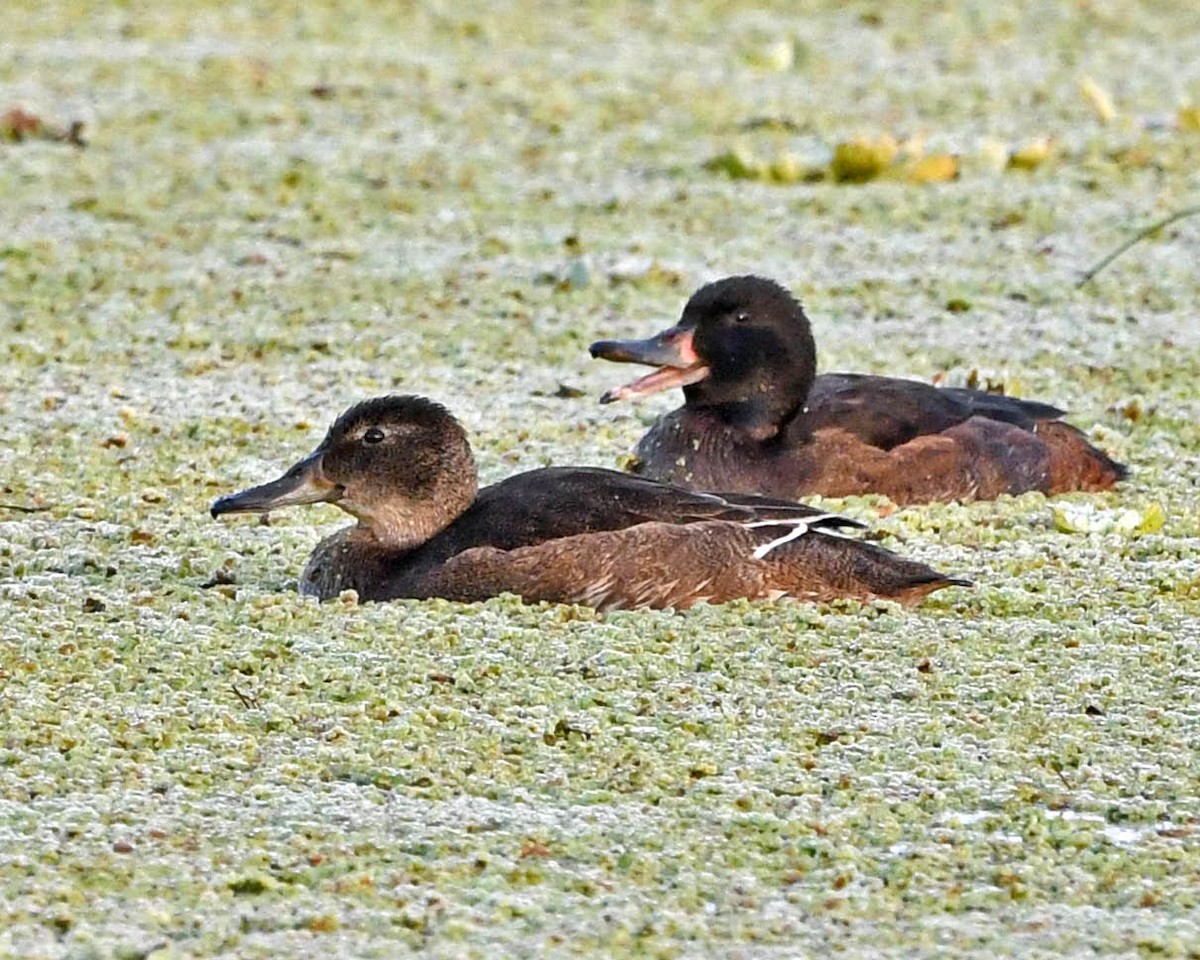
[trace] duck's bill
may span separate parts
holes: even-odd
[[[600,403],[607,404],[621,400],[639,397],[698,382],[709,376],[710,371],[707,365],[699,364],[689,368],[662,367],[647,375],[636,380],[607,391],[601,396]]]
[[[710,368],[696,354],[693,343],[693,329],[675,326],[645,340],[612,340],[593,343],[589,349],[593,357],[616,362],[637,363],[658,367],[655,371],[634,381],[608,391],[599,399],[602,404],[642,396],[698,382],[709,376]]]
[[[314,453],[292,467],[277,480],[217,499],[210,508],[211,515],[215,518],[224,514],[241,513],[264,513],[284,507],[323,502],[335,502],[342,496],[343,488],[325,478],[321,468],[321,457],[319,453]]]

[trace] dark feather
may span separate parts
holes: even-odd
[[[836,517],[813,507],[783,499],[747,494],[722,495],[690,491],[615,471],[598,468],[570,467],[533,470],[504,480],[481,490],[473,505],[453,524],[417,550],[410,562],[421,565],[437,563],[466,550],[483,546],[509,550],[560,538],[627,528],[651,521],[683,525],[715,520],[743,522],[821,517],[818,525],[834,529],[863,526],[850,518]]]
[[[841,429],[880,449],[889,450],[920,436],[943,432],[978,415],[1032,430],[1038,420],[1060,418],[1064,412],[1048,404],[961,388],[941,388],[914,380],[867,375],[838,373],[818,375],[809,394],[807,414],[797,421],[806,433],[829,427]]]

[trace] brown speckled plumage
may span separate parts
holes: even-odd
[[[1127,474],[1124,467],[1090,444],[1082,433],[1059,419],[1063,412],[1047,404],[963,389],[939,388],[912,380],[851,374],[815,375],[816,356],[810,328],[801,306],[779,284],[757,277],[732,277],[706,286],[691,297],[677,326],[645,341],[608,341],[592,345],[594,357],[656,365],[655,374],[604,395],[606,401],[682,385],[686,404],[659,419],[638,444],[633,470],[644,476],[690,488],[769,493],[778,496],[884,494],[899,503],[983,499],[1035,490],[1047,493],[1108,489]]]
[[[363,600],[436,597],[473,602],[508,592],[530,601],[577,603],[598,607],[688,607],[699,601],[718,603],[738,598],[769,599],[785,596],[824,601],[842,597],[886,598],[912,605],[935,589],[965,583],[840,532],[860,524],[798,503],[753,495],[698,493],[612,471],[592,468],[547,468],[520,474],[476,492],[475,470],[465,435],[449,412],[419,397],[389,397],[358,405],[339,418],[317,450],[275,481],[216,501],[212,513],[264,512],[286,504],[333,501],[360,521],[324,539],[313,552],[300,579],[300,591],[326,599],[353,588]]]

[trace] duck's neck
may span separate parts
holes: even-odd
[[[686,408],[716,418],[728,432],[742,442],[755,443],[769,442],[788,433],[796,421],[803,418],[808,394],[813,382],[812,362],[806,362],[788,369],[786,377],[780,370],[763,370],[750,377],[724,383],[705,381],[684,388]]]
[[[419,500],[398,498],[371,505],[367,508],[359,506],[350,511],[359,521],[355,531],[355,539],[371,539],[379,546],[391,552],[401,552],[415,548],[431,539],[451,524],[469,508],[476,498],[477,482],[472,471],[470,482],[441,485]]]
[[[737,442],[757,444],[769,443],[792,433],[794,424],[801,424],[806,409],[803,400],[788,409],[777,408],[766,402],[755,400],[741,402],[694,407],[689,411],[697,415],[700,421],[715,422]]]

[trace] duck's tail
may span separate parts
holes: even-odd
[[[774,590],[804,599],[829,600],[839,597],[882,598],[913,606],[934,591],[952,586],[971,587],[973,582],[965,578],[949,576],[921,562],[907,559],[875,544],[844,536],[803,536],[800,528],[788,533],[780,526],[776,531],[754,530],[759,535],[776,534],[775,538],[760,543],[752,557],[769,565],[767,578]]]
[[[1092,445],[1082,431],[1060,420],[1040,420],[1035,429],[1038,436],[1045,444],[1050,454],[1050,488],[1047,492],[1051,495],[1074,490],[1099,491],[1110,489],[1118,482],[1127,478],[1130,472],[1125,465],[1116,461],[1102,450]]]

